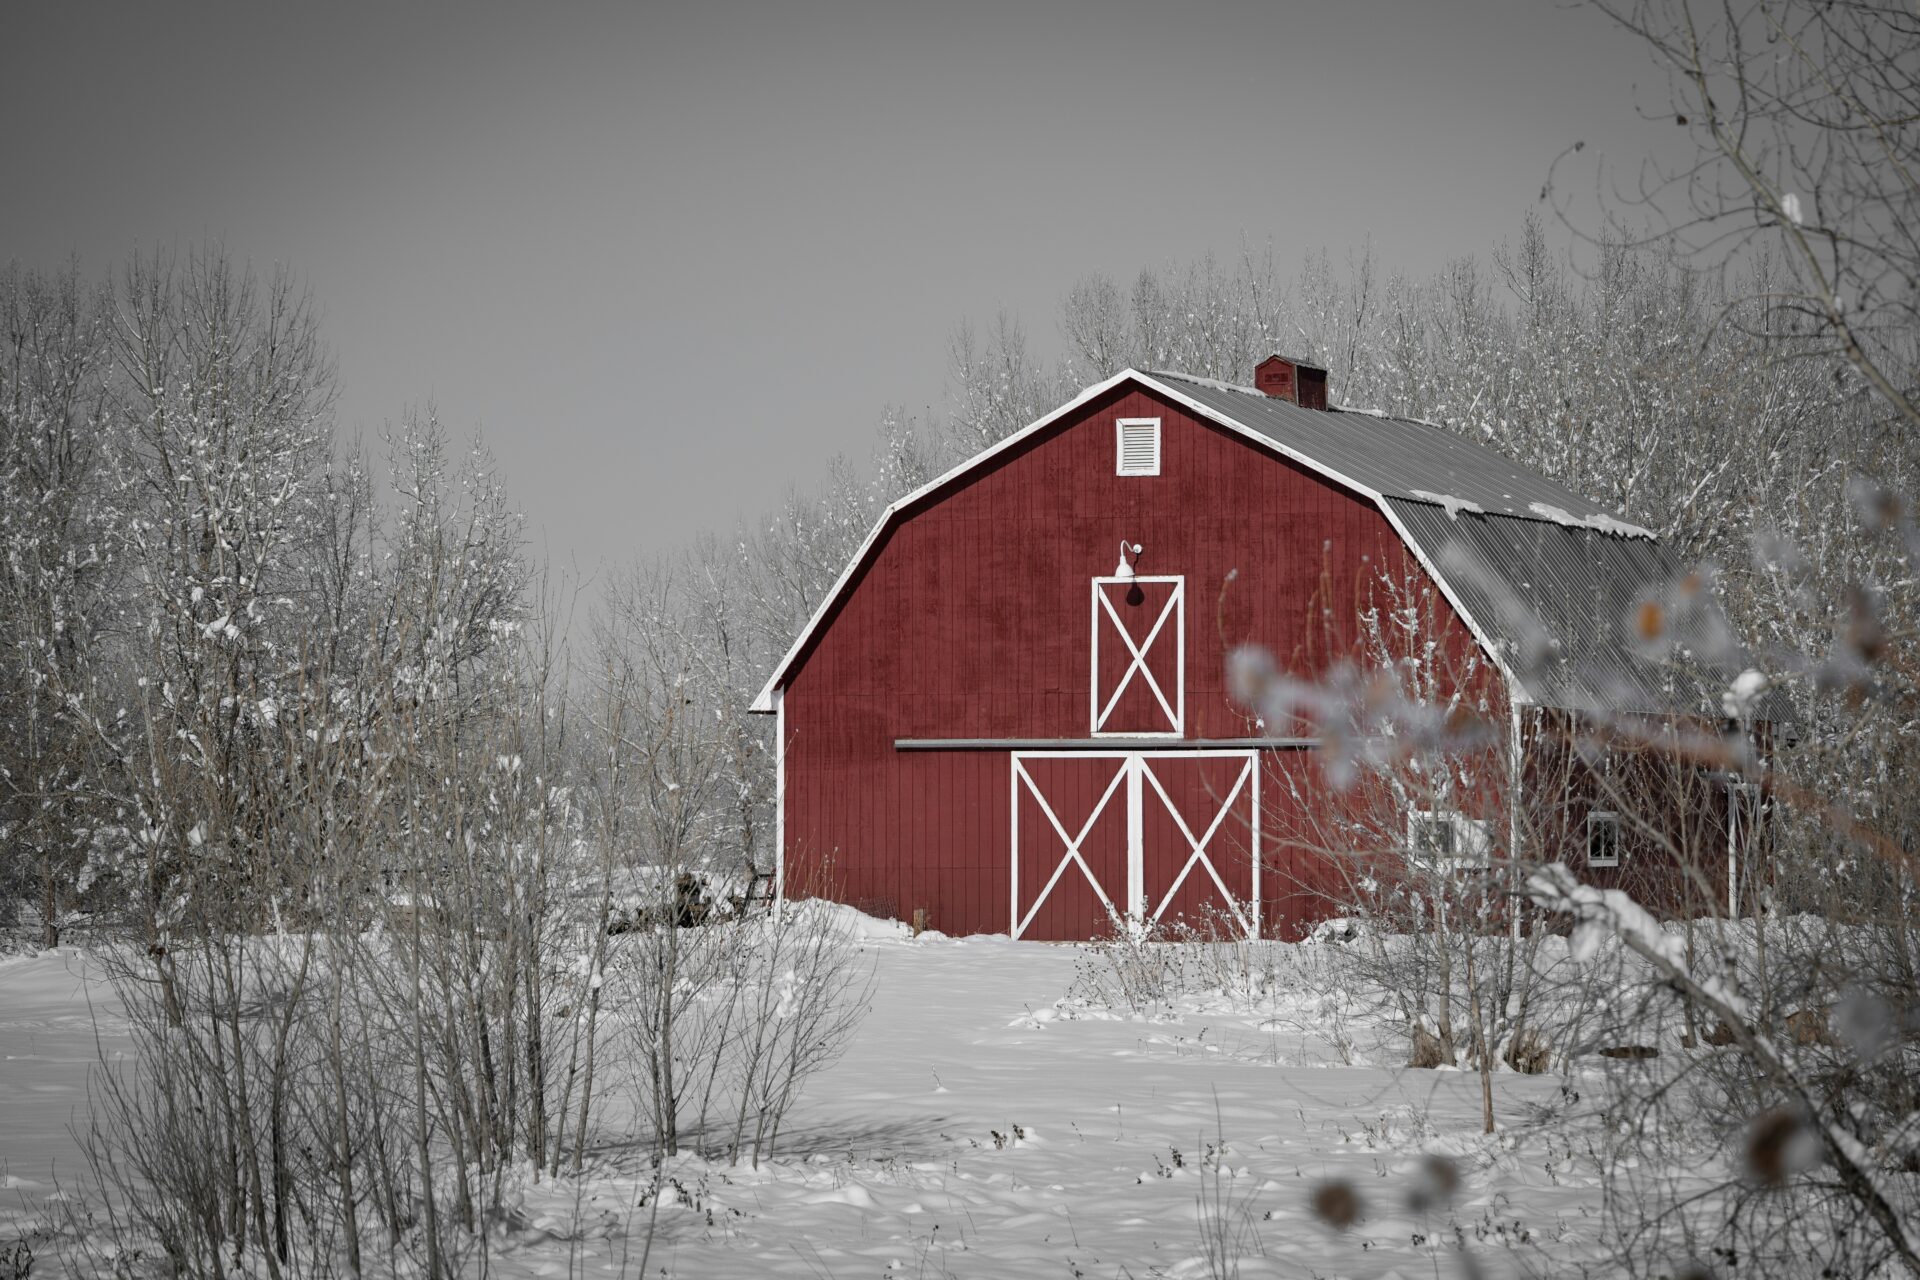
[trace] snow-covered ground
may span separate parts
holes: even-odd
[[[119,1056],[128,1042],[126,1027],[103,976],[82,951],[66,948],[36,955],[0,955],[0,1243],[45,1212],[50,1197],[61,1196],[60,1184],[78,1182],[82,1169],[80,1150],[69,1130],[86,1117],[88,1072],[106,1056]]]
[[[1223,1235],[1242,1275],[1407,1277],[1468,1274],[1455,1252],[1465,1243],[1483,1273],[1554,1272],[1598,1243],[1599,1177],[1533,1109],[1562,1103],[1562,1077],[1501,1074],[1494,1079],[1502,1134],[1482,1137],[1477,1075],[1343,1064],[1312,1026],[1320,992],[1285,992],[1257,1014],[1196,1000],[1174,1021],[1079,1017],[1060,1003],[1084,954],[1075,948],[991,938],[908,941],[876,928],[869,948],[878,970],[873,1008],[846,1057],[810,1085],[776,1159],[756,1170],[683,1158],[671,1164],[659,1206],[634,1204],[646,1183],[640,1153],[610,1143],[581,1181],[524,1185],[519,1212],[501,1232],[488,1270],[503,1275],[637,1274],[650,1222],[649,1276],[1207,1276],[1208,1218],[1224,1215]],[[127,1043],[108,996],[82,952],[0,957],[0,1246],[58,1208],[56,1183],[77,1182],[82,1162],[68,1126],[85,1112],[88,1068]],[[1407,1203],[1430,1152],[1449,1156],[1463,1179],[1450,1205],[1416,1213]],[[1327,1180],[1345,1180],[1362,1196],[1363,1217],[1343,1233],[1315,1218],[1311,1196]],[[1359,1058],[1387,1062],[1394,1050],[1361,1030]]]

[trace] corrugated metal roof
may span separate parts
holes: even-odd
[[[1657,539],[1579,525],[1615,519],[1607,509],[1487,447],[1428,423],[1351,411],[1314,411],[1257,391],[1159,370],[1149,375],[1211,410],[1379,495],[1427,563],[1432,565],[1531,700],[1545,706],[1592,711],[1721,713],[1721,695],[1750,660],[1710,597],[1677,605],[1674,592],[1690,571]],[[1643,602],[1658,602],[1669,632],[1658,646],[1644,645],[1634,633]],[[1769,694],[1760,711],[1765,718],[1786,719],[1784,699]]]
[[[1655,713],[1674,711],[1722,715],[1721,695],[1749,661],[1719,609],[1703,591],[1689,603],[1680,587],[1691,572],[1665,546],[1652,539],[1620,536],[1546,521],[1449,511],[1425,502],[1391,498],[1385,500],[1417,549],[1439,572],[1535,702],[1560,708]],[[1642,603],[1657,603],[1666,632],[1657,646],[1644,645],[1636,633]],[[1761,709],[1765,718],[1784,719],[1785,709],[1770,701]]]
[[[1499,452],[1428,423],[1351,411],[1312,411],[1258,392],[1171,372],[1152,371],[1149,376],[1171,383],[1177,391],[1283,446],[1309,456],[1364,487],[1387,497],[1429,499],[1442,494],[1472,503],[1487,512],[1538,520],[1533,503],[1560,509],[1577,518],[1609,517],[1613,514],[1588,499],[1517,464]]]

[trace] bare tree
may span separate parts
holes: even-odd
[[[1065,398],[1063,379],[1030,354],[1025,329],[1016,317],[1001,311],[984,339],[968,321],[957,325],[949,341],[950,430],[960,443],[962,457],[991,446],[1032,422]]]
[[[61,918],[92,878],[88,866],[113,823],[110,790],[103,790],[99,761],[114,755],[115,725],[92,719],[102,706],[100,656],[116,625],[118,511],[110,483],[109,352],[105,301],[82,284],[76,265],[45,276],[12,266],[0,280],[0,840],[21,853],[0,870],[0,913],[8,912],[16,896],[37,901],[44,945],[58,944]]]
[[[1755,252],[1778,254],[1788,269],[1749,295],[1762,304],[1733,319],[1756,337],[1805,339],[1810,354],[1845,362],[1908,431],[1920,424],[1913,386],[1916,334],[1920,334],[1920,34],[1920,22],[1908,8],[1865,0],[1594,0],[1596,8],[1642,42],[1668,77],[1668,101],[1647,111],[1688,131],[1692,151],[1677,163],[1649,162],[1625,197],[1629,208],[1652,215],[1656,233],[1708,270],[1726,274]]]

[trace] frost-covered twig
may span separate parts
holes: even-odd
[[[1684,942],[1663,930],[1656,919],[1626,893],[1582,884],[1563,863],[1551,863],[1531,873],[1526,888],[1533,901],[1544,909],[1573,917],[1575,956],[1588,956],[1610,935],[1651,964],[1662,979],[1721,1019],[1742,1052],[1798,1107],[1817,1136],[1845,1191],[1867,1211],[1910,1274],[1920,1275],[1920,1243],[1874,1175],[1867,1151],[1854,1136],[1820,1118],[1819,1098],[1768,1035],[1747,1024],[1747,1003],[1723,978],[1697,972],[1686,961]]]

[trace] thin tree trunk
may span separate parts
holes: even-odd
[[[439,1224],[433,1182],[426,1080],[424,991],[420,965],[422,940],[420,923],[421,903],[419,854],[417,848],[411,878],[411,935],[409,953],[409,976],[412,1002],[413,1092],[416,1156],[422,1185],[422,1200],[428,1259],[427,1269],[429,1280],[438,1280],[447,1273],[440,1251]]]
[[[356,1277],[363,1275],[353,1168],[354,1154],[344,1056],[341,1017],[344,992],[345,950],[341,947],[332,958],[332,985],[329,1014],[329,1052],[336,1118],[335,1153],[349,1271]]]
[[[1482,1013],[1482,1003],[1479,985],[1476,980],[1474,939],[1469,937],[1466,953],[1466,979],[1480,1074],[1483,1111],[1483,1132],[1489,1134],[1495,1132],[1492,1089],[1493,1058]]]
[[[42,935],[43,946],[50,950],[58,947],[59,942],[57,881],[53,867],[52,850],[42,850]]]
[[[1439,992],[1437,1016],[1437,1031],[1445,1062],[1451,1065],[1457,1062],[1457,1048],[1451,1008],[1453,969],[1445,908],[1436,901],[1433,909],[1435,922],[1434,941]]]

